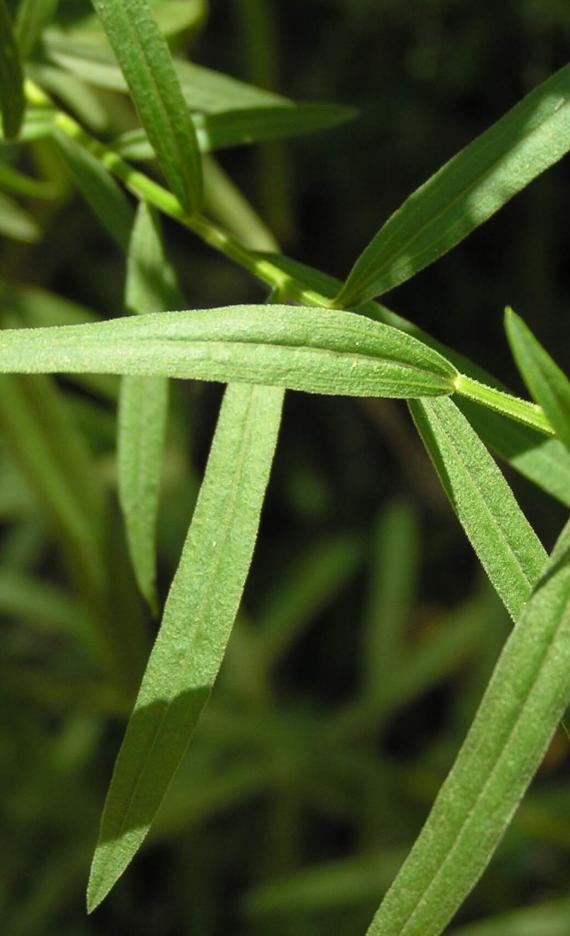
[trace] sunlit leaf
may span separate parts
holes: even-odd
[[[54,330],[5,330],[0,337],[0,372],[81,372],[156,375],[228,382],[265,383],[314,393],[408,397],[448,394],[453,390],[456,371],[442,356],[403,332],[347,312],[275,305],[270,310],[264,305],[231,307],[214,310],[152,314]]]
[[[350,307],[382,294],[401,284],[446,253],[497,211],[536,177],[563,157],[570,147],[570,66],[566,66],[536,88],[501,119],[448,162],[430,179],[406,200],[382,227],[356,262],[336,300],[338,307]]]
[[[184,208],[190,211],[199,209],[202,198],[202,182],[200,157],[195,133],[166,42],[154,20],[147,0],[92,0],[102,22],[128,85],[141,120],[168,183]]]
[[[570,700],[570,524],[564,530],[519,621],[505,645],[472,726],[453,767],[438,796],[427,821],[401,871],[383,901],[369,929],[368,936],[401,936],[413,933],[438,936],[479,879],[490,860],[543,757],[550,740]]]
[[[451,400],[431,401],[426,399],[410,402],[410,408],[415,422],[446,493],[479,559],[495,588],[514,620],[518,620],[531,592],[543,569],[546,553],[518,505],[506,481],[485,447],[467,421]]]
[[[541,405],[560,439],[570,451],[570,381],[561,369],[544,349],[521,319],[510,309],[506,310],[505,325],[510,345],[517,364],[530,393],[534,400]]]
[[[216,677],[239,604],[253,551],[278,432],[283,391],[231,385],[226,392],[202,485],[180,564],[170,590],[160,629],[114,771],[102,819],[99,840],[93,862],[88,891],[88,907],[92,910],[99,904],[123,872],[141,844],[184,753]]]

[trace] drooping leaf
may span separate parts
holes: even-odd
[[[129,548],[138,585],[150,606],[156,611],[156,524],[158,512],[164,444],[168,414],[168,380],[163,377],[134,377],[123,377],[121,383],[118,430],[118,467],[119,497],[125,521]],[[164,255],[158,217],[142,202],[139,207],[130,243],[127,266],[126,305],[131,312],[141,313],[174,308],[181,303],[175,272]]]
[[[279,390],[234,385],[227,388],[200,493],[177,573],[173,581],[162,622],[116,764],[106,803],[88,889],[88,907],[92,910],[101,902],[132,859],[145,837],[162,798],[184,754],[219,669],[242,594],[253,551],[278,432],[283,393]]]
[[[543,568],[546,553],[518,505],[505,479],[473,429],[451,400],[432,401],[426,399],[411,402],[410,407],[414,421],[456,514],[492,583],[513,619],[517,621]]]
[[[335,127],[355,118],[357,112],[352,108],[331,104],[297,104],[287,106],[261,107],[210,114],[194,114],[191,118],[194,125],[200,150],[204,153],[271,140],[300,136]],[[134,130],[124,134],[114,143],[114,149],[125,159],[142,161],[154,158],[154,151],[144,131]]]
[[[94,6],[102,22],[128,85],[143,126],[151,142],[162,170],[172,190],[184,208],[190,212],[200,209],[202,197],[202,180],[200,156],[194,128],[173,65],[167,44],[152,16],[148,0],[93,0]]]
[[[505,326],[512,352],[518,367],[532,397],[543,409],[563,444],[570,450],[570,380],[537,340],[522,320],[510,309],[506,309]]]
[[[115,180],[94,156],[70,137],[54,128],[53,138],[63,158],[73,180],[98,219],[116,242],[123,252],[127,252],[132,227],[134,220],[134,212],[126,196]]]
[[[191,110],[204,111],[210,113],[255,107],[271,107],[281,104],[286,105],[291,103],[288,99],[245,83],[219,72],[191,63],[174,59],[174,65],[187,105]],[[53,30],[46,37],[46,50],[51,60],[89,83],[101,87],[123,92],[127,91],[127,84],[110,50],[78,41],[65,34],[59,35]]]
[[[412,397],[452,393],[457,371],[441,355],[400,331],[347,312],[275,305],[269,310],[263,305],[230,307],[213,310],[151,314],[99,323],[55,329],[6,330],[0,334],[0,372],[81,372],[156,375],[228,382],[260,383],[325,394]]]
[[[23,75],[19,52],[14,33],[11,18],[5,0],[0,0],[0,106],[4,135],[8,138],[17,137],[22,123],[25,107],[25,101],[23,87]]]
[[[550,740],[570,700],[570,523],[564,530],[519,621],[505,645],[466,740],[422,830],[400,872],[381,905],[369,929],[368,936],[438,936],[483,873],[541,761]]]
[[[489,218],[536,177],[563,157],[570,147],[570,66],[566,66],[537,87],[502,118],[454,157],[404,202],[383,226],[357,260],[336,300],[338,307],[350,307],[382,294],[401,284],[446,253]]]

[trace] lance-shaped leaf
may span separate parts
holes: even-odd
[[[25,104],[23,88],[23,76],[20,58],[9,12],[5,0],[0,0],[0,106],[4,135],[8,138],[12,138],[18,135],[23,119]]]
[[[452,393],[458,372],[437,352],[398,330],[347,312],[289,306],[246,305],[209,310],[152,314],[92,324],[49,329],[4,330],[0,335],[0,372],[80,372],[170,376],[180,378],[273,385],[309,392],[337,395],[415,397]]]
[[[191,526],[165,608],[163,620],[117,760],[105,807],[88,889],[88,904],[90,911],[98,905],[118,879],[142,843],[169,784],[183,756],[221,664],[250,565],[276,441],[283,398],[283,391],[235,385],[227,389]]]
[[[337,126],[355,118],[357,111],[353,108],[330,104],[316,104],[262,107],[211,114],[193,114],[192,118],[201,152],[208,152],[261,142],[304,135]],[[154,151],[144,131],[139,129],[123,134],[115,143],[113,148],[125,159],[142,160],[154,158]]]
[[[536,177],[564,156],[570,147],[570,66],[566,66],[534,90],[501,119],[448,162],[422,186],[390,217],[358,259],[336,301],[337,306],[352,306],[393,289],[442,256],[489,218]]]
[[[41,239],[42,231],[35,218],[10,197],[0,193],[0,235],[18,241],[33,243]]]
[[[98,160],[82,146],[69,136],[56,129],[53,132],[53,138],[75,184],[99,220],[121,249],[126,254],[134,219],[134,212],[126,196],[115,180]]]
[[[540,404],[559,438],[570,451],[570,381],[520,318],[510,309],[506,309],[505,327],[514,358],[531,395],[536,402]]]
[[[171,58],[167,43],[154,20],[147,0],[92,0],[102,22],[128,85],[144,128],[151,142],[162,170],[173,192],[187,211],[199,210],[202,196],[202,180],[200,156],[194,129]]]
[[[413,418],[452,506],[489,578],[514,620],[518,619],[543,568],[546,553],[518,505],[510,488],[494,461],[466,419],[451,400],[431,401],[426,399],[409,403]]]
[[[21,56],[24,60],[28,58],[45,27],[55,15],[59,0],[20,0],[18,7],[14,30]]]
[[[516,628],[512,632],[499,659],[472,726],[455,763],[436,800],[426,824],[370,926],[367,936],[438,936],[483,873],[541,761],[550,740],[570,700],[570,523],[564,530]]]
[[[162,463],[168,413],[168,380],[163,377],[124,377],[121,383],[118,430],[118,467],[119,497],[125,521],[129,548],[138,585],[150,606],[156,611],[156,524],[159,504]],[[175,272],[165,256],[162,244],[159,220],[149,207],[141,202],[132,233],[127,263],[126,306],[132,312],[139,313],[176,308],[181,302]]]

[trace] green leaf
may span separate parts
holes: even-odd
[[[412,416],[452,506],[489,578],[514,620],[518,619],[543,568],[546,555],[543,548],[523,514],[501,472],[470,425],[451,400],[432,401],[426,399],[410,402]]]
[[[455,763],[436,800],[426,824],[368,930],[368,936],[438,936],[483,873],[541,761],[552,736],[570,700],[570,523],[564,530],[518,624],[507,641],[473,723]]]
[[[154,20],[147,0],[93,0],[94,6],[102,22],[128,85],[144,128],[153,147],[162,170],[173,192],[187,211],[198,211],[202,198],[202,180],[200,156],[196,136],[166,42]]]
[[[121,384],[118,429],[118,464],[119,498],[125,520],[128,544],[138,585],[152,609],[156,612],[156,526],[159,504],[161,475],[168,414],[168,380],[163,377],[135,377],[123,377]],[[138,210],[129,248],[127,267],[126,304],[129,310],[136,313],[173,308],[181,303],[175,272],[164,254],[158,217],[142,202]]]
[[[229,76],[195,64],[175,59],[174,66],[187,105],[191,110],[204,111],[209,113],[256,107],[269,107],[291,103],[288,99],[237,80]],[[65,33],[61,34],[51,31],[46,37],[46,50],[52,61],[86,81],[99,87],[125,92],[127,85],[110,50],[75,40]]]
[[[505,327],[513,355],[531,396],[543,409],[561,442],[570,450],[570,381],[520,318],[510,309],[506,309]]]
[[[278,432],[283,396],[282,391],[231,385],[226,391],[202,486],[180,563],[169,593],[162,623],[113,774],[103,816],[88,889],[88,906],[91,911],[100,903],[128,865],[144,839],[162,799],[179,764],[216,678],[239,604],[254,547]]]
[[[46,26],[55,15],[59,0],[20,0],[17,11],[14,31],[22,59],[26,60],[29,56]]]
[[[187,312],[160,313],[56,329],[4,330],[0,335],[0,373],[77,372],[153,375],[230,382],[269,384],[303,391],[338,395],[412,397],[452,393],[457,372],[441,355],[402,332],[351,313],[301,307],[252,305]]]
[[[68,169],[70,176],[96,216],[124,253],[127,252],[134,216],[133,210],[123,191],[108,172],[95,157],[73,139],[56,128],[53,132],[53,139]]]
[[[337,126],[355,118],[358,112],[352,108],[331,104],[294,104],[287,106],[261,107],[210,114],[195,114],[191,117],[195,130],[200,151],[204,153],[271,140],[301,136]],[[155,158],[154,151],[144,131],[139,129],[125,133],[113,143],[114,150],[125,159],[142,161]]]
[[[567,936],[570,917],[570,897],[557,901],[552,901],[526,906],[522,909],[504,913],[453,929],[449,936],[539,936]]]
[[[570,66],[566,66],[535,89],[502,118],[448,162],[422,186],[390,217],[357,260],[335,302],[338,307],[353,306],[393,289],[445,254],[497,211],[536,177],[563,157],[570,147]]]
[[[34,217],[8,196],[0,194],[0,235],[26,243],[34,243],[41,239],[42,235],[41,229]]]
[[[25,107],[25,102],[23,86],[23,74],[17,45],[13,30],[11,18],[5,0],[0,0],[0,106],[4,135],[8,138],[17,137],[22,123]]]
[[[206,210],[209,215],[223,224],[224,228],[234,234],[247,247],[253,250],[277,250],[278,246],[270,230],[245,197],[213,157],[205,156],[203,165],[204,173],[204,193]]]

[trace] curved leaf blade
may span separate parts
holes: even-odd
[[[537,340],[521,318],[508,308],[505,314],[505,326],[510,346],[519,370],[533,399],[540,404],[562,443],[570,450],[570,380]]]
[[[357,260],[335,302],[338,307],[353,306],[393,289],[445,254],[497,211],[536,177],[563,157],[570,148],[570,66],[566,66],[536,88],[503,117],[454,157],[404,202],[383,226]]]
[[[150,658],[116,765],[106,802],[88,888],[88,909],[93,910],[105,897],[141,845],[170,782],[184,754],[218,672],[242,594],[253,551],[278,432],[283,391],[235,385],[227,389],[193,519],[165,609],[162,625]]]
[[[5,137],[9,139],[17,137],[23,120],[25,105],[23,85],[23,73],[18,49],[9,12],[5,0],[0,0],[0,108],[2,115],[3,130]]]
[[[0,372],[81,372],[131,374],[272,385],[310,392],[336,395],[414,397],[453,393],[457,371],[439,353],[396,329],[353,314],[306,307],[253,305],[187,312],[158,313],[91,324],[48,329],[4,330],[0,335]]]
[[[438,936],[483,873],[541,761],[552,736],[570,701],[570,523],[564,530],[518,624],[509,637],[464,744],[421,833],[368,930],[368,936]]]
[[[199,150],[194,129],[172,61],[167,43],[154,20],[147,0],[93,0],[94,6],[101,20],[126,80],[144,128],[151,142],[165,177],[182,206],[189,211],[199,210],[202,199],[202,176]]]
[[[514,620],[518,619],[544,566],[546,553],[518,505],[507,482],[483,444],[462,414],[451,400],[426,400],[411,401],[410,408],[414,421],[453,508],[491,582]]]

